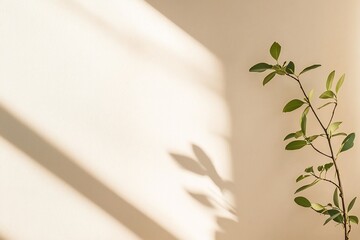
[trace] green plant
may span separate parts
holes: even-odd
[[[313,102],[313,89],[308,94],[304,88],[300,76],[309,71],[322,66],[317,64],[307,67],[297,74],[295,70],[295,65],[292,61],[279,64],[279,58],[281,51],[281,46],[275,41],[270,48],[270,55],[276,60],[276,64],[272,65],[267,63],[259,63],[250,68],[249,72],[259,72],[272,71],[263,79],[263,86],[269,82],[277,75],[288,77],[296,82],[300,89],[304,97],[303,99],[294,99],[288,102],[283,109],[283,112],[291,112],[297,109],[304,108],[301,114],[300,121],[300,130],[288,134],[283,140],[292,140],[285,147],[286,150],[297,150],[306,147],[310,147],[319,154],[327,159],[326,163],[317,167],[311,166],[306,168],[303,174],[296,179],[296,182],[306,181],[312,179],[309,183],[302,186],[296,190],[295,195],[313,186],[322,181],[328,183],[335,189],[332,198],[332,203],[320,204],[311,202],[306,198],[302,196],[298,196],[293,200],[300,206],[311,209],[318,213],[328,216],[324,224],[333,221],[343,226],[345,240],[349,239],[351,228],[351,223],[358,223],[358,217],[354,215],[349,214],[355,203],[356,197],[352,199],[346,208],[345,195],[338,164],[340,154],[354,146],[355,133],[345,134],[347,133],[337,132],[342,122],[333,121],[338,104],[338,94],[346,75],[342,75],[336,84],[334,92],[333,89],[333,83],[335,76],[335,70],[328,75],[326,82],[326,90],[318,97],[327,102],[316,109]],[[310,134],[307,130],[307,117],[310,111],[313,115],[321,128],[321,132],[316,134]],[[322,121],[319,116],[318,111],[326,107],[332,107],[328,121]],[[321,139],[326,142],[328,150],[326,151],[320,150],[316,145]],[[335,148],[332,139],[336,137],[344,137],[343,141]],[[329,177],[329,172],[334,172],[333,177]]]

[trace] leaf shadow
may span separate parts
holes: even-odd
[[[177,164],[180,167],[184,170],[193,174],[198,175],[198,177],[206,178],[210,179],[212,184],[219,190],[220,194],[216,194],[215,192],[208,193],[202,192],[194,192],[189,190],[185,190],[191,198],[204,207],[215,210],[218,210],[215,216],[215,220],[219,228],[215,230],[215,239],[219,240],[234,239],[233,231],[238,231],[238,212],[235,205],[234,207],[227,199],[228,195],[234,196],[234,186],[233,182],[223,179],[216,169],[216,168],[208,154],[199,146],[195,144],[191,145],[194,157],[177,153],[170,152],[169,154]],[[222,215],[217,213],[222,211]],[[224,212],[227,217],[223,216]]]

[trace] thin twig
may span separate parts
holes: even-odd
[[[330,183],[334,185],[339,189],[340,187],[334,182],[328,179],[324,178],[323,178],[312,173],[311,174],[311,175],[320,180],[322,180]]]
[[[326,128],[327,129],[328,129],[332,121],[335,114],[335,113],[337,106],[337,102],[334,102],[335,105],[334,106],[331,117]]]
[[[327,153],[324,153],[316,148],[311,142],[310,144],[314,150],[323,155],[329,158],[331,158],[331,156],[326,154]]]

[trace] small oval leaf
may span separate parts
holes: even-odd
[[[265,63],[259,63],[255,65],[248,70],[251,72],[264,72],[264,71],[272,68],[273,66],[269,64]]]
[[[320,205],[322,204],[315,203],[311,203],[311,208],[316,211],[319,212],[323,212],[321,211],[325,210],[324,206]]]
[[[284,139],[284,141],[289,139],[292,138],[296,137],[296,133],[291,133],[287,135]]]
[[[272,57],[276,60],[278,60],[278,59],[280,55],[281,50],[281,46],[278,44],[280,43],[274,42],[271,47],[270,49],[270,53]]]
[[[335,75],[335,71],[336,70],[332,71],[329,75],[327,79],[326,85],[326,89],[329,90],[331,89],[333,81]]]
[[[308,106],[304,109],[303,114],[303,115],[307,115],[309,111],[310,107]]]
[[[358,217],[353,215],[351,215],[350,217],[349,215],[349,220],[354,223],[358,224],[359,222]]]
[[[337,83],[336,88],[336,92],[337,94],[340,89],[345,79],[345,74],[343,74]]]
[[[350,211],[353,207],[357,198],[355,197],[349,204],[348,208],[348,212],[350,212]]]
[[[311,100],[312,98],[314,93],[314,89],[312,89],[309,93],[308,97],[311,102]]]
[[[334,98],[335,97],[335,93],[334,93],[330,90],[328,90],[324,92],[319,96],[319,98],[324,99]]]
[[[290,74],[294,74],[295,72],[295,66],[293,62],[291,60],[288,65],[286,67],[286,72]]]
[[[338,192],[338,188],[336,188],[333,194],[333,202],[336,207],[339,207],[339,203]]]
[[[332,220],[333,220],[341,216],[341,213],[339,212],[333,215],[325,221],[323,225],[325,225]]]
[[[333,103],[334,105],[334,102],[329,102],[319,107],[318,109],[320,109],[324,107]]]
[[[311,207],[311,203],[310,202],[307,198],[300,196],[298,198],[297,196],[294,200],[298,205],[304,207],[308,208]]]
[[[314,135],[309,137],[308,136],[307,141],[311,142],[315,140],[317,138],[318,138],[319,135]]]
[[[302,130],[304,137],[306,134],[307,119],[307,118],[305,114],[302,115],[300,126],[301,124],[301,132]]]
[[[302,136],[303,136],[303,132],[300,130],[296,132],[295,135],[296,140],[297,139]]]
[[[307,142],[303,140],[296,140],[294,141],[293,141],[286,145],[285,149],[288,150],[295,150],[300,149],[308,144],[307,143]]]
[[[317,68],[321,66],[320,64],[314,64],[314,65],[307,67],[303,70],[300,72],[299,76],[304,73],[313,69]]]
[[[269,81],[273,79],[276,74],[276,72],[272,72],[266,76],[263,81],[263,86],[267,84]]]
[[[312,176],[308,174],[305,175],[300,175],[296,180],[296,182],[298,182],[306,178]]]
[[[335,123],[331,123],[328,128],[328,133],[331,135],[337,130],[342,122],[333,122]]]
[[[333,135],[332,136],[332,137],[339,136],[347,136],[347,134],[342,132],[341,133],[337,133]]]
[[[340,152],[344,152],[344,151],[348,150],[353,147],[354,143],[355,135],[355,133],[352,133],[350,134],[343,140],[342,145]]]
[[[284,108],[283,107],[283,112],[290,112],[302,106],[305,103],[301,100],[297,99],[294,99],[292,100],[286,104]]]
[[[308,173],[314,173],[313,166],[306,168],[304,171]]]
[[[333,163],[328,163],[324,165],[325,171],[328,171],[333,165]]]
[[[325,214],[329,215],[329,217],[330,215],[332,219],[330,220],[333,220],[338,223],[342,223],[343,221],[343,217],[341,213],[338,209],[332,208],[334,209],[330,209],[325,212]]]
[[[296,190],[295,194],[304,190],[313,186],[317,183],[318,183],[319,180],[316,180],[310,184],[306,185],[305,185],[301,187]]]

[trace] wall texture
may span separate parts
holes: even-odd
[[[329,72],[334,69],[347,75],[336,120],[343,120],[343,131],[358,131],[359,107],[360,101],[356,95],[358,88],[360,48],[355,44],[359,41],[360,7],[356,0],[341,2],[333,0],[305,1],[258,0],[250,1],[176,1],[155,0],[89,1],[81,0],[45,1],[39,0],[19,1],[1,0],[0,16],[0,239],[13,240],[148,239],[221,240],[341,239],[341,228],[332,224],[322,227],[323,217],[294,205],[295,179],[308,165],[325,163],[323,159],[307,149],[297,152],[284,152],[282,138],[298,126],[297,114],[281,114],[282,107],[294,95],[300,95],[295,84],[284,78],[275,79],[265,89],[261,85],[261,75],[247,73],[249,67],[262,60],[271,61],[267,50],[274,40],[283,45],[283,57],[292,59],[299,69],[320,62],[324,67],[306,75],[305,88],[316,87],[315,95],[319,95]],[[341,164],[348,201],[353,196],[360,195],[357,185],[360,167],[356,157],[360,150],[345,153]],[[305,194],[315,201],[325,201],[331,197],[332,189],[315,188]],[[360,231],[354,226],[352,238],[358,239]]]

